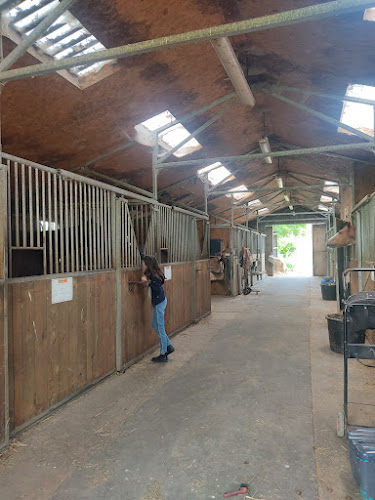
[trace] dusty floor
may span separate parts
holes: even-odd
[[[175,351],[167,365],[154,366],[147,357],[122,375],[114,376],[59,411],[48,419],[19,436],[12,448],[0,458],[0,498],[8,500],[81,500],[171,500],[218,499],[244,482],[250,483],[250,497],[268,500],[358,500],[360,496],[351,475],[345,440],[336,437],[335,420],[342,398],[342,357],[329,351],[325,314],[335,310],[335,304],[320,299],[319,280],[303,278],[271,278],[258,285],[262,292],[259,296],[214,299],[212,316],[174,338]],[[358,400],[368,400],[374,388],[375,373],[357,364],[353,366],[354,380],[361,389]],[[360,423],[370,415],[359,414]]]

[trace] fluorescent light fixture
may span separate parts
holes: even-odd
[[[251,206],[260,205],[263,203],[258,199],[254,200],[248,202],[248,206],[250,207]]]
[[[288,195],[284,195],[284,198],[286,202],[290,202],[290,199]]]
[[[201,176],[207,173],[208,181],[214,186],[221,182],[227,178],[227,182],[228,181],[235,178],[234,176],[230,177],[231,176],[231,172],[219,162],[210,165],[199,170],[198,171],[198,175]]]
[[[320,199],[321,202],[326,202],[324,203],[332,202],[333,200],[333,198],[329,196],[322,195]]]
[[[289,205],[289,208],[292,212],[294,210],[294,206],[293,205]]]
[[[269,208],[265,207],[266,208],[263,208],[257,212],[260,213],[269,212]]]
[[[271,149],[268,137],[264,137],[259,140],[259,143],[262,153],[271,153]],[[271,164],[272,164],[272,158],[270,157],[265,157],[264,160],[265,158],[266,163]]]
[[[190,135],[190,132],[180,123],[178,123],[165,130],[159,134],[159,144],[167,151],[171,150]],[[148,132],[152,132],[172,122],[176,119],[172,113],[167,110],[135,126],[135,130],[141,135]],[[182,157],[192,153],[202,148],[202,145],[194,138],[193,138],[185,144],[173,154],[177,157]]]
[[[319,210],[328,212],[329,211],[328,207],[327,207],[323,205],[319,205],[318,208]]]
[[[279,189],[283,189],[284,185],[283,183],[283,179],[280,177],[279,177],[275,180],[277,180],[277,182]]]
[[[337,182],[329,181],[325,181],[325,185],[324,190],[326,192],[335,194],[339,194],[339,187]]]

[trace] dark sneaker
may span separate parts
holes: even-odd
[[[164,363],[168,361],[168,359],[167,354],[160,354],[159,356],[155,357],[152,358],[152,362],[160,363]]]
[[[174,347],[172,345],[168,345],[170,346],[167,346],[167,355],[171,354],[172,353],[175,351]]]

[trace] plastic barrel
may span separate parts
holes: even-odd
[[[327,321],[328,325],[329,337],[330,349],[334,352],[342,354],[344,353],[344,332],[343,315],[336,313],[334,314],[330,314],[326,316]],[[363,344],[365,341],[365,330],[353,332],[348,331],[348,342],[355,344]]]
[[[321,286],[321,290],[322,298],[323,300],[332,301],[336,300],[336,284],[334,283],[322,283]]]

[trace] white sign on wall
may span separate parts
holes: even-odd
[[[65,278],[51,279],[52,287],[51,285],[52,291],[52,298],[51,302],[54,304],[71,301],[73,300],[73,277],[63,277]]]
[[[171,280],[172,278],[172,267],[170,266],[165,266],[164,269],[164,273],[166,280]]]

